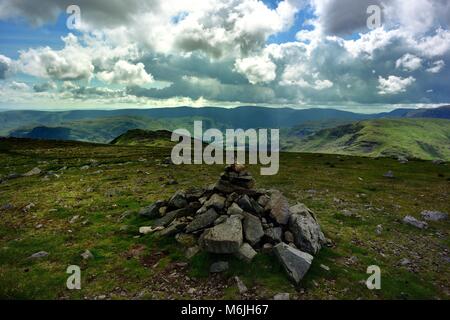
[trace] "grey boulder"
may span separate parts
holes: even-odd
[[[285,225],[289,222],[290,213],[289,208],[289,204],[286,198],[282,194],[280,191],[274,190],[271,194],[270,200],[266,207],[266,209],[270,210],[270,215],[278,224]]]
[[[426,222],[420,221],[415,218],[411,216],[405,216],[403,220],[403,223],[413,226],[417,228],[422,229],[426,228],[428,225]]]
[[[178,191],[170,198],[169,202],[169,206],[180,209],[181,208],[185,207],[188,204],[185,193],[182,191]]]
[[[250,263],[257,254],[257,252],[247,243],[243,243],[238,252],[235,253],[235,256],[241,260]]]
[[[192,222],[186,227],[186,232],[189,233],[203,229],[213,224],[214,222],[219,216],[216,211],[212,208],[210,208],[207,212],[196,216]]]
[[[200,238],[200,244],[203,249],[208,252],[212,253],[225,254],[229,254],[237,252],[240,248],[243,242],[243,236],[242,225],[241,220],[237,217],[233,217],[235,216],[229,218],[223,223],[206,230],[204,232]]]
[[[435,211],[424,211],[420,213],[422,214],[421,215],[425,220],[430,221],[440,221],[447,220],[448,218],[448,214],[446,213]]]
[[[160,216],[160,211],[159,211],[161,207],[165,206],[165,201],[156,201],[156,202],[148,206],[143,208],[139,211],[139,215],[145,217],[152,219],[156,218]]]
[[[265,236],[270,239],[271,242],[276,243],[282,242],[282,228],[278,227],[274,227],[276,228],[269,228],[265,230]]]
[[[264,235],[264,232],[260,219],[253,215],[249,213],[244,213],[243,227],[245,239],[252,245],[254,245],[258,243]]]
[[[280,243],[273,248],[275,256],[277,257],[290,279],[298,285],[302,279],[308,271],[313,261],[313,257],[309,253],[303,252],[288,245],[284,243]]]
[[[216,210],[220,210],[224,208],[226,199],[218,194],[214,194],[205,202],[204,206],[208,208],[212,207],[216,209]]]
[[[309,253],[313,255],[317,254],[321,248],[321,247],[326,241],[325,237],[321,230],[320,226],[316,220],[312,211],[302,204],[298,204],[290,208],[291,214],[289,221],[289,228],[294,238],[294,244],[301,250]]]

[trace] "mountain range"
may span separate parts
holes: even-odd
[[[170,131],[179,128],[185,128],[192,131],[194,120],[203,120],[203,129],[214,128],[224,130],[230,128],[279,128],[281,132],[281,146],[284,151],[294,151],[338,153],[377,156],[396,155],[403,154],[426,159],[435,158],[448,158],[448,147],[450,139],[446,128],[450,126],[450,106],[428,109],[397,109],[390,112],[371,114],[364,114],[331,109],[302,109],[243,106],[230,109],[215,107],[194,108],[186,107],[141,109],[99,110],[76,110],[56,112],[46,111],[29,111],[25,110],[0,112],[0,136],[52,140],[72,140],[102,143],[108,143],[130,130],[140,129],[149,131],[164,130]],[[135,132],[126,140],[134,145],[133,139],[147,134]],[[442,121],[426,121],[426,119],[439,119]],[[417,130],[417,134],[413,137],[411,133]],[[389,137],[381,141],[381,137]]]

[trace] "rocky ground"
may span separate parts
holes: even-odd
[[[178,243],[186,248],[186,258],[191,259],[201,251],[214,254],[233,255],[244,262],[251,263],[258,253],[275,255],[291,281],[298,285],[311,267],[314,255],[318,254],[322,246],[332,242],[325,239],[313,212],[303,204],[289,205],[288,200],[277,190],[254,189],[255,181],[244,165],[234,164],[226,167],[219,180],[212,186],[201,189],[179,190],[167,201],[159,200],[147,207],[140,210],[139,215],[155,220],[152,226],[145,226],[138,228],[141,234],[155,233],[159,237],[174,237]],[[211,273],[220,273],[228,270],[229,266],[228,261],[219,261],[212,264],[209,269]],[[241,292],[247,292],[246,287],[239,278],[235,278]]]
[[[311,254],[296,239],[289,222],[282,225],[259,198],[265,194],[272,198],[270,192],[248,195],[248,201],[235,198],[231,204],[228,191],[215,192],[225,199],[224,208],[217,210],[217,203],[223,201],[216,196],[200,215],[208,221],[214,220],[211,225],[199,229],[192,216],[182,223],[191,230],[168,236],[164,234],[172,221],[163,229],[152,232],[144,227],[157,228],[155,222],[173,212],[169,207],[158,211],[158,216],[146,217],[144,211],[159,200],[170,200],[181,190],[202,189],[214,182],[224,170],[224,166],[173,166],[169,160],[170,150],[162,148],[127,147],[61,142],[2,140],[0,144],[0,157],[3,165],[0,169],[0,298],[83,299],[162,299],[206,298],[269,299],[275,298],[311,299],[449,299],[450,260],[449,255],[449,197],[450,171],[447,164],[416,161],[398,161],[394,159],[373,159],[330,155],[282,154],[279,174],[273,177],[259,176],[259,166],[252,166],[247,169],[257,183],[255,189],[278,190],[289,204],[289,213],[300,202],[313,213],[327,241],[315,255],[308,271],[298,285],[288,275],[276,255],[264,250],[279,243],[269,237],[280,235],[274,228],[282,228],[281,241],[290,248]],[[243,233],[242,244],[247,243],[257,254],[248,262],[236,252],[225,254],[193,249],[199,237],[207,230],[226,223],[237,224],[228,212],[232,208],[244,210],[236,216],[244,229],[246,212],[260,220],[264,236],[259,229],[250,234]],[[66,288],[67,266],[80,265],[82,273],[82,289],[70,291]],[[368,290],[364,283],[368,276],[365,271],[369,265],[378,265],[382,273],[381,290]],[[244,202],[257,203],[265,211],[259,214],[246,207]],[[212,198],[212,192],[201,206]],[[207,211],[213,207],[216,214]]]

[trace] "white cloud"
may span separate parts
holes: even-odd
[[[11,59],[5,56],[0,54],[0,79],[5,79],[7,74],[10,70],[11,64]]]
[[[430,68],[429,67],[426,71],[430,73],[437,73],[441,72],[441,71],[445,66],[445,62],[443,60],[440,60],[433,62]]]
[[[51,81],[47,82],[45,82],[36,84],[33,86],[33,90],[36,92],[45,92],[57,89],[57,86],[55,82]]]
[[[145,71],[145,67],[143,63],[139,63],[135,65],[123,60],[119,60],[114,66],[113,71],[104,71],[97,74],[97,77],[101,80],[108,83],[112,83],[128,85],[144,85],[153,82],[154,80],[151,74],[149,74]]]
[[[236,60],[235,65],[236,70],[246,76],[248,80],[251,84],[272,82],[276,77],[276,65],[267,57],[247,57],[249,58],[240,59]]]
[[[422,66],[422,59],[414,55],[408,53],[404,55],[401,58],[396,61],[396,68],[399,69],[410,72],[420,69]]]
[[[93,77],[94,67],[91,58],[79,43],[77,38],[72,33],[62,39],[66,45],[62,50],[56,51],[48,47],[38,48],[20,52],[20,56],[17,64],[19,71],[36,77],[47,78],[57,80],[79,80],[84,79],[89,80]]]
[[[413,84],[416,80],[415,78],[411,77],[411,76],[407,78],[403,78],[391,75],[387,78],[386,79],[380,76],[378,79],[379,83],[378,90],[379,88],[379,94],[384,95],[398,94],[399,93],[406,92],[406,88]]]
[[[12,81],[9,86],[10,89],[20,91],[26,91],[30,90],[30,88],[26,83],[20,82]]]

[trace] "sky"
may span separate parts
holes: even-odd
[[[360,112],[380,112],[402,107],[433,107],[450,103],[450,0],[190,0],[79,0],[0,0],[0,109],[29,109],[136,108],[190,106],[218,106],[227,107],[250,105],[303,108],[320,107]],[[378,11],[367,11],[370,5],[379,7],[379,24],[376,19]],[[77,5],[74,11],[69,5]]]

